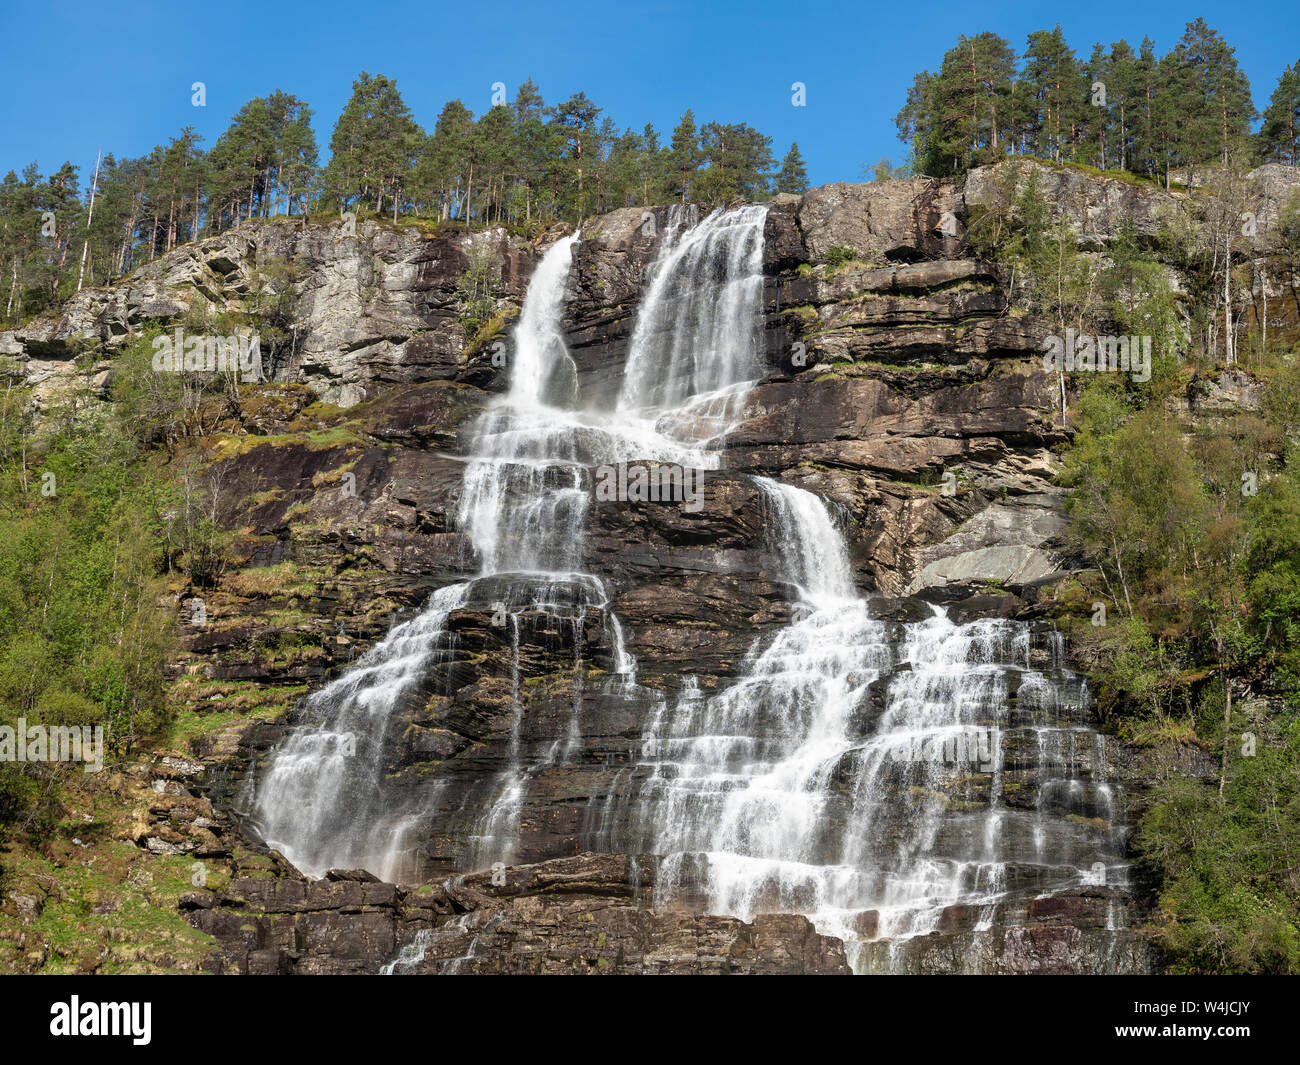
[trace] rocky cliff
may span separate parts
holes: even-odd
[[[195,311],[245,313],[269,286],[286,286],[293,343],[266,383],[246,389],[202,446],[229,562],[213,586],[174,588],[184,652],[175,664],[174,695],[186,726],[175,753],[205,767],[180,788],[204,808],[190,819],[158,811],[129,833],[139,847],[228,866],[220,890],[191,892],[178,903],[193,925],[220,943],[205,966],[242,972],[437,971],[494,972],[847,972],[844,947],[796,914],[760,914],[748,922],[655,898],[655,854],[642,854],[634,821],[617,801],[646,773],[637,756],[656,698],[690,674],[707,696],[733,684],[752,647],[791,621],[791,590],[772,577],[771,504],[755,477],[797,486],[827,501],[847,544],[856,582],[887,626],[920,622],[939,604],[956,620],[1015,619],[1026,624],[1025,662],[1057,684],[1071,684],[1050,629],[1058,585],[1077,566],[1065,550],[1053,450],[1070,436],[1039,354],[1046,326],[1015,310],[1008,277],[969,253],[962,228],[973,207],[1008,201],[1021,172],[1007,165],[974,171],[964,183],[930,180],[828,186],[771,204],[763,230],[763,380],[750,391],[694,513],[672,503],[592,502],[588,568],[608,578],[612,596],[564,625],[549,611],[511,603],[512,627],[494,618],[509,589],[481,586],[446,619],[455,649],[396,710],[382,769],[386,788],[429,791],[394,885],[355,869],[310,882],[260,842],[248,787],[295,718],[291,707],[421,607],[433,590],[477,572],[473,550],[455,520],[473,420],[509,380],[510,327],[541,255],[567,231],[558,226],[533,244],[501,230],[471,235],[365,222],[351,235],[334,226],[254,222],[173,253],[110,288],[77,294],[59,316],[0,336],[0,352],[17,356],[39,399],[79,381],[104,391],[118,350],[146,323],[174,324]],[[1155,963],[1141,934],[1115,924],[1113,903],[1140,922],[1147,895],[1139,882],[1042,893],[1043,869],[1026,866],[1012,877],[995,915],[952,906],[894,967],[898,971],[1143,971]],[[584,223],[566,290],[564,329],[581,394],[594,404],[615,395],[649,274],[673,219],[668,209],[627,209]],[[1074,752],[1090,713],[1084,689],[1062,706],[1069,754],[1031,738],[1032,720],[1009,761],[1008,832],[1032,832],[1047,816],[1077,835],[1072,852],[1122,850],[1145,784],[1141,756],[1112,740],[1097,756]],[[1177,198],[1151,188],[1044,167],[1053,206],[1072,220],[1084,246],[1101,255],[1123,217],[1152,239]],[[513,863],[495,872],[466,869],[485,788],[516,755],[512,743],[535,755]],[[464,322],[456,286],[478,241],[499,251],[497,332]],[[610,615],[617,617],[646,696],[630,700],[614,694]],[[954,779],[942,801],[957,816],[991,803],[988,779]],[[890,949],[869,911],[858,917],[866,967],[887,967]],[[1063,761],[1079,767],[1082,798],[1042,798]],[[540,754],[576,730],[564,760],[548,764]],[[1036,705],[1013,688],[1005,698],[1015,714]],[[866,703],[864,729],[883,712],[880,695]],[[203,599],[204,624],[190,624],[193,599]]]

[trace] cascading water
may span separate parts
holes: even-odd
[[[465,601],[467,586],[459,583],[437,591],[421,615],[394,628],[351,669],[303,702],[302,716],[316,725],[293,730],[274,756],[252,799],[253,815],[264,839],[309,875],[320,875],[331,868],[368,868],[384,876],[395,876],[399,870],[402,818],[384,807],[380,785],[392,714],[404,698],[416,693],[435,666],[449,654],[443,638],[448,614]]]
[[[569,628],[580,666],[583,624],[589,613],[599,611],[608,625],[614,672],[631,679],[635,664],[623,648],[621,625],[608,609],[608,587],[600,576],[582,571],[592,466],[645,459],[699,469],[716,468],[719,455],[710,447],[736,411],[735,396],[758,376],[751,334],[744,329],[720,329],[700,311],[709,357],[678,368],[675,387],[689,398],[668,411],[652,396],[628,409],[637,391],[625,389],[618,410],[581,409],[577,375],[562,334],[564,296],[577,233],[550,247],[535,270],[515,333],[510,391],[481,415],[474,428],[456,519],[474,547],[480,567],[477,578],[439,590],[419,617],[397,627],[350,671],[308,699],[300,709],[303,721],[273,753],[247,801],[249,818],[265,839],[310,876],[334,867],[361,865],[390,878],[406,872],[405,831],[420,821],[419,799],[393,806],[382,785],[385,752],[394,744],[390,723],[404,699],[428,698],[430,684],[455,655],[455,639],[447,632],[447,616],[488,590],[490,606],[510,627],[515,674],[509,762],[493,783],[464,862],[472,868],[515,858],[519,812],[530,777],[570,752],[578,730],[579,692],[569,733],[528,765],[522,760],[517,672],[520,614],[539,615]],[[691,229],[683,212],[673,212],[643,314],[663,328],[637,332],[628,362],[651,369],[666,342],[678,353],[682,343],[666,327],[679,294],[714,293],[750,331],[760,314],[763,207],[716,213]]]
[[[749,207],[711,217],[705,224],[684,229],[681,213],[671,214],[667,233],[635,326],[618,405],[622,410],[648,410],[658,413],[700,408],[721,397],[740,394],[762,376],[760,299],[762,292],[762,227],[767,213],[763,207]]]
[[[461,806],[477,811],[459,869],[517,860],[521,812],[541,775],[580,757],[584,621],[597,612],[608,637],[613,685],[603,693],[653,706],[639,750],[591,805],[579,841],[584,849],[658,853],[655,905],[750,917],[761,912],[807,913],[821,932],[845,939],[856,971],[907,971],[910,948],[956,911],[968,912],[973,936],[1023,918],[1024,899],[1123,878],[1104,739],[1084,724],[1087,687],[1062,667],[1059,644],[1038,648],[1029,625],[997,619],[954,624],[939,610],[922,622],[886,621],[857,592],[843,537],[821,498],[790,485],[757,477],[765,502],[771,578],[791,588],[793,621],[754,642],[734,684],[708,696],[695,677],[684,677],[675,696],[638,687],[606,577],[585,571],[592,466],[644,460],[715,470],[750,387],[761,377],[763,207],[749,207],[696,220],[681,208],[670,215],[636,323],[618,401],[612,411],[583,407],[579,377],[562,335],[564,296],[576,236],[552,246],[535,271],[516,331],[510,388],[476,421],[456,518],[480,562],[477,577],[438,591],[420,616],[397,627],[351,670],[302,703],[303,722],[269,758],[252,806],[265,838],[312,876],[333,866],[362,865],[392,879],[409,868],[406,837],[445,782],[436,777],[401,804],[390,801],[381,781],[397,708],[428,696],[457,653],[447,618],[486,593],[505,623],[510,647],[510,728],[505,765]],[[544,617],[571,632],[575,681],[570,725],[545,745],[524,743],[520,672],[523,617]],[[422,941],[388,971],[424,955]],[[1112,911],[1107,926],[1122,928],[1125,914]]]
[[[638,848],[661,855],[655,902],[750,918],[761,912],[807,913],[820,932],[845,940],[855,972],[904,969],[906,941],[935,930],[944,914],[955,907],[975,910],[974,932],[986,931],[1014,892],[1049,893],[1103,882],[1122,883],[1123,863],[1109,824],[1110,788],[1105,782],[1104,738],[1081,724],[1087,693],[1081,679],[1055,665],[1050,674],[1030,668],[1030,626],[996,619],[955,625],[938,608],[928,621],[897,625],[871,617],[870,603],[855,596],[843,540],[820,499],[796,487],[759,479],[769,499],[774,577],[795,587],[803,610],[773,640],[755,644],[736,684],[707,700],[690,685],[673,708],[663,707],[645,736],[641,762],[654,770],[633,808]],[[1023,763],[1015,752],[1029,734],[1058,748],[1037,757],[1039,806],[1031,812],[1008,803],[1006,777]],[[1069,823],[1061,813],[1107,820],[1104,827]],[[1091,759],[1059,754],[1083,739]],[[1052,818],[1051,846],[1045,848],[1044,815]]]
[[[580,559],[582,526],[588,498],[570,421],[548,417],[548,397],[572,398],[577,381],[558,326],[576,235],[557,241],[540,262],[515,334],[515,361],[510,392],[481,416],[474,430],[475,457],[467,463],[458,515],[480,561],[479,578],[514,572],[518,580],[498,583],[518,646],[518,613],[526,608],[559,618],[580,631],[585,611],[606,598],[600,580],[572,572]],[[471,601],[476,579],[440,589],[417,618],[395,628],[356,665],[303,703],[300,725],[273,754],[251,800],[251,815],[268,844],[278,848],[303,871],[318,876],[331,867],[363,866],[394,878],[404,870],[404,830],[419,812],[390,807],[381,784],[385,755],[393,742],[388,723],[404,697],[428,696],[428,682],[455,649],[446,624],[449,614]],[[499,835],[519,785],[520,767],[512,765],[505,773],[484,823]],[[508,842],[498,848],[509,858]]]

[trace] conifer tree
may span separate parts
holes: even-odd
[[[702,162],[702,154],[699,143],[699,134],[693,111],[688,109],[683,115],[671,137],[670,152],[672,180],[671,193],[684,204],[691,195],[698,170]]]
[[[1027,83],[1030,113],[1029,141],[1033,154],[1056,161],[1073,158],[1077,140],[1084,124],[1085,79],[1080,65],[1058,24],[1052,31],[1035,31],[1029,35],[1025,53],[1023,78]]]
[[[808,178],[805,163],[796,142],[792,143],[783,160],[775,182],[775,192],[780,193],[802,194],[808,190]]]
[[[398,209],[425,136],[413,119],[394,82],[383,75],[373,75],[363,71],[354,82],[352,95],[336,123],[331,140],[331,159],[322,176],[325,196],[342,210],[354,205],[373,203],[376,213],[383,213],[385,202]]]
[[[1261,154],[1266,161],[1279,162],[1293,167],[1299,165],[1300,130],[1300,60],[1283,71],[1265,110],[1259,135]]]

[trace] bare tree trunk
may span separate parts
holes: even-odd
[[[1116,538],[1112,530],[1112,548],[1115,558],[1117,567],[1117,571],[1125,597],[1126,606],[1130,620],[1133,616],[1133,610],[1131,604],[1128,587],[1122,566],[1122,561]]]
[[[97,184],[102,152],[97,154],[96,168],[92,182],[92,189],[86,226],[87,233],[82,252],[77,288],[78,292],[82,290],[89,242],[89,233],[92,222],[97,191]]]
[[[117,274],[121,275],[125,268],[126,258],[129,253],[132,235],[138,222],[138,201],[133,195],[132,202],[132,213],[126,226],[118,257]]]
[[[1260,270],[1260,283],[1263,307],[1261,326],[1261,362],[1267,351],[1268,302],[1267,291],[1268,278],[1267,273],[1267,259],[1265,259]]]
[[[1233,322],[1231,296],[1231,218],[1225,228],[1224,300],[1225,306],[1225,357],[1227,365],[1232,366],[1235,362],[1235,343],[1233,329]]]
[[[977,117],[978,95],[978,81],[973,40],[970,45],[972,82],[972,119],[971,142],[971,153],[973,158],[978,145],[978,121]]]

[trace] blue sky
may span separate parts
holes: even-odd
[[[458,96],[478,115],[490,105],[493,82],[504,82],[510,95],[530,76],[550,104],[583,90],[622,127],[653,121],[665,136],[688,106],[700,120],[745,121],[772,136],[778,160],[793,139],[799,142],[813,183],[859,179],[864,164],[904,154],[892,123],[916,71],[936,68],[958,36],[992,29],[1021,50],[1028,32],[1060,23],[1076,53],[1085,58],[1094,43],[1151,36],[1161,54],[1177,41],[1186,22],[1200,14],[1234,46],[1262,109],[1283,67],[1300,59],[1300,5],[1291,0],[1186,6],[1161,0],[1098,0],[1069,4],[1026,2],[831,3],[827,2],[574,0],[547,5],[477,0],[464,4],[318,1],[297,5],[260,3],[30,2],[5,1],[0,24],[6,55],[0,74],[0,173],[37,159],[44,173],[71,158],[87,184],[98,147],[122,156],[140,155],[192,123],[210,146],[245,100],[280,87],[309,101],[323,151],[356,74],[364,69],[393,77],[419,122],[430,130],[444,101]],[[206,82],[207,106],[191,106],[191,84]],[[791,84],[806,84],[806,107],[791,106]]]

